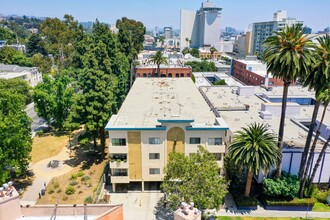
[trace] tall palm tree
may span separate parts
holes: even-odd
[[[162,55],[164,54],[160,51],[158,51],[153,55],[151,55],[149,61],[147,62],[152,63],[157,65],[157,75],[159,78],[160,74],[160,65],[163,64],[167,64],[168,62],[167,63],[167,58]]]
[[[314,45],[311,40],[304,35],[305,28],[298,24],[299,25],[286,26],[283,31],[274,32],[274,35],[267,38],[264,43],[266,47],[262,57],[267,64],[267,71],[272,73],[273,76],[277,78],[282,79],[284,83],[283,87],[282,106],[280,123],[278,135],[278,147],[281,151],[283,146],[284,126],[287,102],[288,90],[289,86],[299,78],[303,79],[310,73],[311,65],[314,61],[313,52]],[[282,165],[282,156],[279,159],[277,170],[277,177],[281,177]]]
[[[309,153],[310,145],[311,141],[314,130],[314,125],[316,121],[318,111],[321,101],[323,101],[326,110],[329,101],[330,69],[330,38],[327,34],[327,36],[318,38],[319,46],[315,48],[315,52],[316,61],[314,70],[309,74],[304,83],[304,85],[314,89],[316,94],[315,93],[316,102],[314,108],[313,115],[309,129],[308,135],[306,139],[306,142],[304,150],[301,161],[300,170],[300,184],[299,197],[302,198],[303,196],[304,189],[307,179],[308,172],[310,167],[317,140],[320,134],[319,129],[322,124],[325,112],[323,112],[321,122],[313,142],[310,152]]]
[[[247,179],[245,191],[244,196],[247,197],[249,196],[251,189],[252,180],[253,174],[258,174],[260,170],[264,173],[269,170],[271,166],[276,166],[281,154],[279,149],[276,144],[276,137],[272,134],[267,132],[267,128],[262,124],[254,123],[245,128],[241,131],[239,131],[235,134],[233,143],[229,146],[229,157],[233,161],[235,165],[241,165],[247,169]]]
[[[213,58],[214,53],[218,50],[213,46],[210,48],[211,58]]]
[[[315,164],[312,172],[308,186],[307,194],[310,196],[311,194],[312,182],[315,176],[321,161],[324,156],[326,150],[330,143],[330,134],[327,140],[324,144],[321,151]]]

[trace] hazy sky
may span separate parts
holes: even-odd
[[[148,28],[170,26],[178,28],[180,21],[180,9],[186,9],[197,10],[203,0],[106,0],[1,0],[0,7],[0,14],[9,15],[9,14],[26,15],[30,15],[46,17],[58,17],[62,18],[64,14],[70,14],[80,21],[94,21],[97,17],[101,22],[111,23],[115,23],[116,19],[124,16],[142,21]],[[244,30],[248,25],[254,22],[272,20],[273,13],[281,9],[286,10],[289,17],[293,17],[303,21],[305,25],[311,27],[313,31],[322,30],[326,27],[330,26],[330,0],[232,0],[212,0],[218,6],[223,8],[221,26],[221,28],[229,26]]]

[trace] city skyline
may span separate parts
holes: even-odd
[[[130,0],[112,1],[97,0],[92,2],[86,0],[76,1],[78,0],[68,1],[62,0],[41,2],[37,0],[2,0],[0,14],[7,15],[11,14],[44,17],[54,17],[63,18],[63,14],[69,14],[81,22],[88,21],[94,21],[98,18],[100,21],[113,24],[118,19],[125,16],[126,17],[138,20],[143,22],[147,28],[171,26],[178,30],[180,24],[180,9],[195,10],[200,7],[202,0],[182,0],[178,1],[170,0],[164,2],[148,0],[134,1]],[[311,27],[314,32],[321,30],[329,26],[330,14],[329,15],[330,5],[328,0],[314,0],[314,2],[297,0],[282,0],[274,1],[268,0],[264,1],[262,7],[259,0],[242,1],[240,0],[214,0],[213,2],[218,6],[223,8],[221,20],[221,28],[228,27],[233,27],[240,30],[245,30],[252,22],[268,21],[272,20],[273,14],[279,10],[287,10],[288,16],[304,21],[304,25]]]

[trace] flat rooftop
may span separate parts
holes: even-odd
[[[125,130],[125,128],[155,128],[156,126],[160,126],[162,121],[185,121],[190,122],[191,127],[205,127],[209,128],[216,127],[228,128],[227,124],[221,120],[215,125],[216,120],[215,116],[197,88],[194,84],[191,78],[137,78],[125,100],[117,114],[112,116],[106,127],[107,130],[111,130],[108,128],[121,128]]]
[[[225,73],[217,72],[193,72],[193,74],[195,77],[195,84],[197,87],[206,86],[212,86],[212,83],[207,80],[206,77],[217,77],[217,78],[225,80],[226,84],[229,86],[242,86],[244,85],[233,78],[233,77]]]
[[[210,101],[218,110],[221,116],[229,126],[230,130],[233,132],[240,130],[250,124],[256,122],[265,124],[271,132],[277,134],[279,128],[280,120],[280,116],[273,115],[271,119],[264,119],[259,116],[261,109],[261,103],[268,103],[275,106],[282,104],[280,103],[275,104],[259,96],[270,97],[268,98],[276,97],[274,98],[282,97],[282,93],[283,87],[273,87],[271,92],[261,87],[254,87],[255,91],[255,95],[249,96],[241,96],[236,94],[235,90],[237,87],[222,86],[218,87],[213,86],[211,87],[203,87],[201,88]],[[289,116],[286,118],[285,125],[284,140],[289,146],[300,147],[304,147],[305,141],[307,134],[308,128],[304,126],[298,126],[295,122],[310,122],[314,106],[315,105],[300,105],[300,115]],[[306,88],[302,88],[301,86],[290,86],[288,97],[297,98],[301,97],[306,98],[314,98],[315,93],[310,91]],[[330,117],[325,117],[324,124],[330,127]],[[318,115],[318,120],[320,120],[323,109],[321,105]],[[249,105],[249,110],[244,109],[246,104]],[[327,114],[330,114],[330,106],[327,109]],[[319,142],[318,147],[322,146],[322,142]]]

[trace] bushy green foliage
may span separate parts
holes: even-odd
[[[166,199],[171,208],[176,209],[184,199],[185,202],[194,202],[196,207],[200,209],[217,209],[223,203],[223,199],[227,191],[225,179],[219,175],[219,168],[213,154],[209,152],[200,145],[196,155],[189,157],[181,153],[174,152],[170,153],[168,162],[164,170],[164,179],[162,187],[167,196]]]
[[[70,178],[70,180],[76,180],[78,176],[77,174],[72,174]]]
[[[290,198],[285,199],[281,198],[264,198],[265,201],[267,205],[272,206],[312,206],[315,204],[316,200],[313,198],[306,198],[302,199],[296,198]]]
[[[200,62],[196,61],[193,61],[187,62],[184,64],[191,66],[193,72],[216,72],[217,69],[214,62],[209,62],[204,60]]]
[[[222,79],[220,80],[215,82],[214,85],[227,85],[224,79]]]
[[[25,104],[28,104],[32,102],[32,98],[31,89],[30,85],[24,80],[22,79],[0,79],[0,90],[6,91],[17,94],[25,98],[24,99]]]
[[[81,169],[79,172],[78,170],[77,176],[80,177],[84,176],[85,174]]]
[[[91,179],[91,177],[89,176],[83,176],[81,179],[81,181],[85,182]]]
[[[85,198],[84,201],[85,204],[92,203],[93,203],[93,199],[92,196],[89,196]]]
[[[297,194],[299,189],[299,180],[297,176],[294,176],[287,173],[283,172],[281,177],[279,178],[267,178],[263,180],[263,194],[269,197],[276,197],[293,198],[298,195]]]
[[[67,195],[71,195],[75,193],[75,190],[73,186],[69,185],[66,189],[65,192]]]

